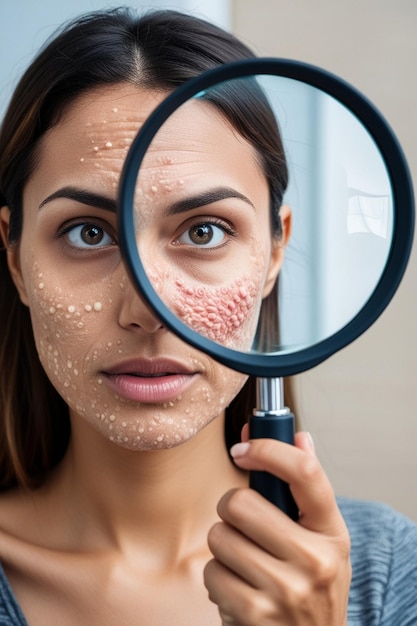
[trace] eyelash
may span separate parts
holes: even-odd
[[[117,241],[111,232],[113,230],[108,224],[104,225],[96,219],[85,219],[63,224],[57,233],[57,239],[64,239],[68,246],[79,252],[95,250],[96,251],[117,245]],[[227,243],[226,237],[235,238],[236,232],[229,223],[217,218],[210,217],[206,219],[203,217],[183,230],[173,243],[179,245],[189,246],[196,249],[205,249],[210,250],[222,247]],[[187,236],[191,239],[189,234],[192,229],[204,228],[205,227],[216,227],[222,231],[224,235],[224,239],[220,242],[208,245],[206,243],[200,244],[194,241],[181,241],[181,238]],[[108,236],[109,242],[97,245],[84,242],[83,246],[70,241],[69,235],[78,228],[96,228],[103,232],[103,237]],[[211,240],[207,243],[211,244]],[[81,232],[79,236],[81,239]]]
[[[110,247],[111,246],[117,245],[117,241],[110,231],[112,230],[110,226],[101,224],[98,220],[92,220],[85,219],[65,224],[57,231],[57,239],[65,239],[67,244],[76,250],[80,251],[85,250],[98,250]],[[99,245],[94,245],[94,243],[90,245],[84,242],[85,245],[78,245],[70,241],[69,235],[78,228],[84,228],[97,229],[102,232],[102,237],[106,237],[110,240],[108,243],[102,244],[100,239]],[[82,234],[80,232],[79,237],[81,238]]]
[[[222,230],[224,235],[233,238],[236,236],[236,231],[227,223],[220,219],[210,218],[199,218],[196,222],[190,225],[178,236],[174,242],[175,245],[187,245],[195,248],[212,249],[221,247],[227,243],[227,241],[222,241],[213,245],[200,244],[192,241],[180,241],[183,237],[187,236],[191,239],[189,233],[194,229],[195,232],[197,228],[211,227],[209,228],[216,227]]]

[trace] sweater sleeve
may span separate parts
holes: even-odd
[[[417,626],[417,526],[407,519],[401,516],[396,516],[393,521],[392,532],[392,547],[389,577],[387,583],[385,599],[381,619],[381,626],[389,626],[393,625],[404,626]]]
[[[348,622],[349,626],[417,626],[417,524],[383,504],[341,499],[339,505],[350,532],[351,540],[352,579],[349,601]]]
[[[0,626],[28,626],[21,610],[12,591],[3,569],[0,564]]]

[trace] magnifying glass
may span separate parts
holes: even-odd
[[[294,375],[315,366],[357,338],[377,319],[393,297],[405,270],[410,253],[414,226],[413,190],[407,164],[396,137],[380,113],[362,94],[339,78],[314,66],[287,60],[258,58],[222,65],[187,82],[163,99],[143,125],[130,148],[121,177],[118,215],[122,254],[138,293],[167,327],[184,341],[232,369],[257,377],[257,404],[249,420],[250,438],[270,437],[294,443],[294,416],[284,404],[282,377]],[[251,472],[250,485],[296,520],[299,515],[287,484],[264,472]]]

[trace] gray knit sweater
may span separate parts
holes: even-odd
[[[339,505],[350,531],[352,546],[351,550],[353,574],[349,602],[349,626],[417,626],[417,524],[397,513],[386,505],[343,499],[339,499]],[[0,565],[0,626],[28,626],[4,574]]]

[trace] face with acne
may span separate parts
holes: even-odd
[[[144,120],[165,95],[127,85],[94,89],[73,102],[55,126],[40,140],[37,165],[23,192],[24,219],[21,241],[8,250],[9,267],[22,300],[29,308],[40,361],[53,385],[69,405],[73,427],[80,421],[113,442],[130,449],[146,450],[173,447],[189,439],[223,411],[244,384],[246,376],[229,370],[183,342],[169,332],[141,301],[126,275],[117,242],[115,209],[119,176],[129,147]],[[140,172],[136,191],[135,210],[138,243],[142,260],[159,295],[187,324],[214,340],[237,349],[247,349],[252,341],[261,303],[274,284],[282,259],[282,246],[273,244],[269,223],[269,191],[254,150],[218,113],[195,101],[186,105],[166,123],[151,145]],[[2,209],[3,230],[7,228],[8,209]],[[284,234],[289,217],[283,208]]]

